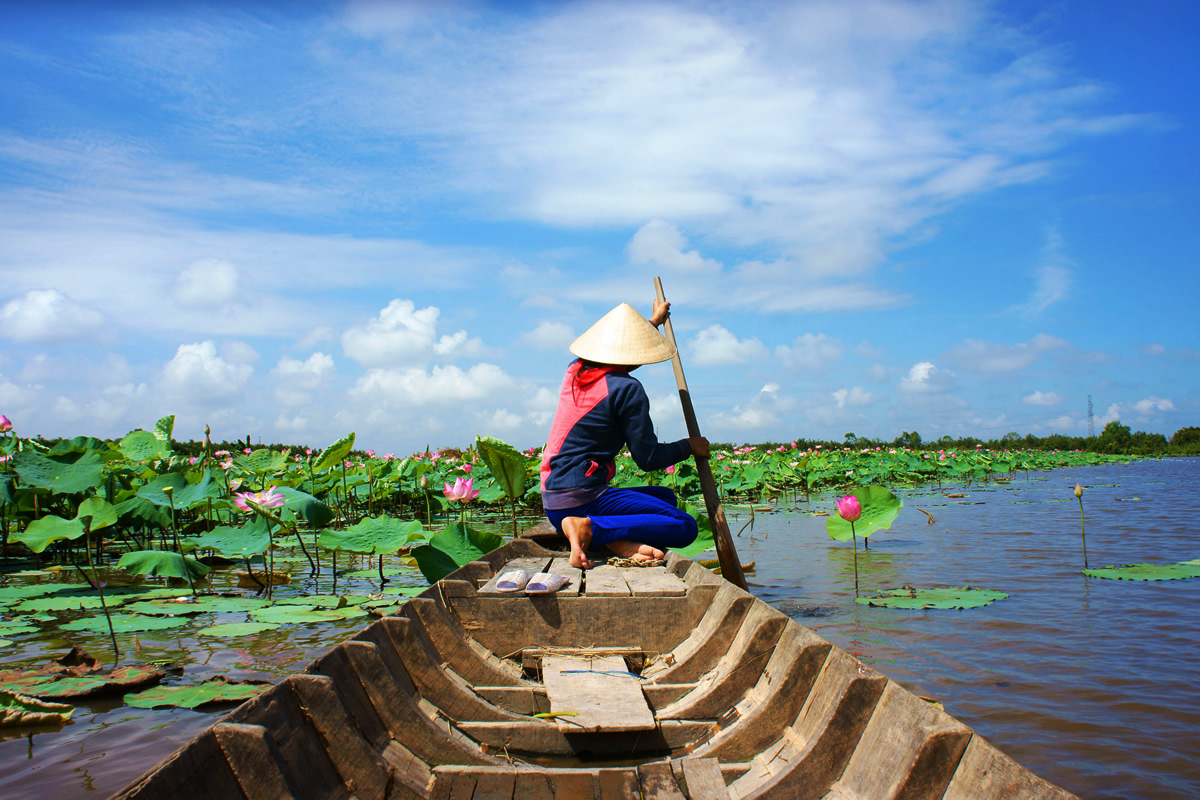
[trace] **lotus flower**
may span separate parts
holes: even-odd
[[[837,511],[844,520],[851,522],[858,520],[861,516],[862,510],[860,502],[856,496],[852,495],[846,495],[836,502]]]
[[[468,502],[476,498],[481,493],[473,488],[473,479],[460,477],[451,485],[448,481],[444,487],[443,494],[452,502]]]
[[[13,427],[11,421],[4,415],[0,414],[0,433],[7,433],[11,431]]]
[[[464,473],[470,473],[472,470],[472,465],[468,463],[463,463],[462,469]]]
[[[675,474],[676,469],[674,465],[670,465],[665,470],[666,474]]]
[[[250,504],[252,503],[262,508],[276,508],[286,504],[286,498],[281,494],[277,492],[275,486],[271,486],[265,491],[256,493],[252,492],[240,493],[234,496],[232,501],[234,505],[243,511],[250,512],[254,510]]]

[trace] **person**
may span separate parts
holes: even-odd
[[[616,473],[615,457],[626,445],[636,465],[644,471],[660,470],[691,457],[709,457],[709,442],[701,436],[666,443],[658,441],[649,412],[649,401],[643,386],[629,374],[639,366],[670,360],[677,351],[657,329],[669,315],[669,303],[656,301],[649,321],[625,302],[610,311],[571,345],[570,352],[578,358],[568,366],[540,468],[543,503],[548,520],[570,541],[570,565],[586,569],[595,565],[587,556],[588,548],[605,547],[619,557],[642,561],[665,557],[664,548],[688,546],[697,536],[696,520],[678,507],[674,491],[664,486],[621,488],[607,486]]]

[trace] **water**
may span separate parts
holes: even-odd
[[[870,551],[858,550],[861,591],[900,586],[968,585],[1007,592],[1011,596],[981,609],[909,611],[867,607],[853,603],[852,549],[825,536],[825,519],[808,512],[833,508],[829,497],[782,505],[792,511],[756,515],[755,524],[735,539],[741,560],[758,562],[748,579],[755,594],[919,694],[937,699],[953,714],[1030,769],[1081,796],[1091,798],[1188,798],[1200,796],[1200,661],[1194,657],[1200,642],[1200,579],[1145,583],[1086,578],[1077,572],[1082,565],[1078,506],[1070,489],[1083,482],[1089,564],[1095,566],[1143,561],[1179,561],[1200,557],[1200,537],[1193,524],[1200,511],[1200,459],[1172,459],[1013,476],[1011,483],[910,491],[893,529],[872,535]],[[110,703],[81,705],[69,725],[0,742],[0,795],[7,799],[111,794],[219,718],[220,713],[135,709]],[[361,628],[361,619],[337,624],[301,625],[243,640],[143,638],[143,659],[187,656],[189,681],[217,674],[278,679]],[[45,637],[25,652],[5,653],[3,663],[44,658]],[[727,508],[734,533],[749,519],[742,509]],[[103,658],[109,653],[103,636],[82,642]]]

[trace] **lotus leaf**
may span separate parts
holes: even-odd
[[[83,675],[79,675],[57,662],[43,667],[13,669],[0,672],[0,690],[13,690],[48,700],[76,700],[124,693],[158,683],[166,673],[152,665],[133,665],[116,668],[109,672],[93,672]]]
[[[117,566],[132,573],[187,579],[190,575],[193,580],[201,578],[209,572],[210,568],[195,559],[171,552],[151,550],[129,552],[122,556]]]
[[[861,516],[853,526],[853,533],[860,537],[866,537],[878,530],[890,528],[903,504],[890,490],[880,486],[856,487],[851,493],[858,498],[862,509]],[[829,537],[843,542],[851,539],[852,524],[836,513],[831,513],[826,522],[826,529]]]
[[[337,595],[310,595],[276,598],[276,605],[294,605],[307,606],[311,608],[340,608],[350,604],[345,597]]]
[[[160,686],[132,695],[126,695],[124,699],[127,705],[141,708],[180,707],[192,709],[211,704],[224,703],[241,703],[256,696],[271,686],[269,682],[256,681],[238,682],[218,677],[199,684],[187,686]]]
[[[428,586],[392,586],[384,589],[382,594],[395,594],[407,597],[414,597],[418,595],[429,588]]]
[[[879,596],[871,598],[856,598],[855,602],[869,606],[910,609],[962,609],[980,607],[988,605],[997,600],[1007,598],[1008,594],[999,591],[978,589],[967,586],[961,587],[940,587],[919,589],[909,586],[882,592]]]
[[[116,634],[173,628],[188,624],[188,620],[182,618],[145,616],[138,614],[114,613],[110,615],[113,630]],[[61,630],[86,631],[97,633],[107,633],[109,629],[107,619],[102,615],[73,620],[60,626]]]
[[[50,545],[57,541],[72,540],[81,537],[84,533],[83,524],[77,519],[68,520],[52,515],[47,516],[31,521],[25,530],[10,533],[10,541],[23,543],[31,550],[36,553],[41,553]]]
[[[255,515],[249,522],[241,527],[219,526],[193,540],[197,549],[212,549],[225,556],[246,558],[266,552],[271,542],[267,521],[259,515]]]
[[[156,505],[144,497],[132,497],[117,504],[116,509],[122,524],[146,528],[168,528],[170,524],[169,511],[165,508]]]
[[[244,623],[236,623],[220,624],[201,629],[196,633],[199,635],[228,638],[250,636],[264,631],[277,629],[281,625],[277,623],[248,622]]]
[[[329,524],[335,517],[333,510],[312,495],[290,487],[278,487],[276,491],[284,496],[287,501],[286,505],[293,513],[302,518],[310,525],[314,527],[319,527]]]
[[[97,451],[103,456],[111,452],[105,441],[89,436],[77,436],[68,440],[64,439],[55,444],[47,453],[48,456],[59,456],[80,453],[85,453],[90,450]]]
[[[358,570],[339,572],[339,576],[350,578],[375,578],[379,576],[380,571],[376,569],[365,569]],[[410,572],[413,570],[402,570],[398,568],[389,567],[382,570],[383,576],[394,576],[406,572]]]
[[[160,601],[145,601],[131,603],[122,607],[122,611],[127,613],[155,616],[175,617],[188,616],[206,612],[210,610],[201,607],[197,604],[189,604],[158,600]]]
[[[210,471],[206,469],[198,482],[188,484],[175,492],[174,501],[177,508],[191,508],[208,500],[220,497],[222,492],[222,487],[212,479]]]
[[[0,588],[0,604],[6,601],[17,602],[23,599],[57,593],[61,591],[72,591],[84,588],[81,584],[57,583],[45,583],[14,586]]]
[[[432,584],[459,568],[502,546],[504,540],[495,534],[473,528],[462,523],[454,523],[431,537],[428,544],[416,548],[411,552],[424,576]]]
[[[342,464],[353,448],[355,435],[352,431],[347,437],[337,440],[321,451],[314,466],[315,470],[324,470]]]
[[[1118,565],[1082,570],[1083,574],[1093,577],[1110,579],[1151,581],[1174,580],[1200,577],[1200,558],[1183,562],[1162,564],[1144,563]]]
[[[382,516],[364,518],[361,522],[343,531],[322,530],[318,537],[318,544],[324,549],[362,554],[379,555],[393,553],[412,542],[424,538],[424,529],[420,521],[412,520],[405,522],[392,517]]]
[[[520,499],[525,493],[526,485],[526,457],[510,445],[498,439],[488,436],[477,436],[476,447],[494,477],[506,496],[514,500]]]
[[[278,471],[283,467],[287,459],[287,452],[277,452],[267,448],[261,448],[251,453],[237,456],[234,460],[235,465],[238,469],[258,473],[265,473]]]
[[[386,597],[377,599],[364,601],[359,605],[363,608],[374,609],[397,605],[403,601],[393,597]]]
[[[165,440],[148,431],[136,430],[126,435],[120,442],[118,446],[121,453],[128,459],[135,462],[144,462],[159,459],[166,459],[173,455],[169,440]]]
[[[42,611],[63,611],[100,608],[102,603],[99,597],[91,594],[83,595],[64,596],[40,598],[28,600],[14,607],[19,611],[25,612]]]
[[[0,648],[8,647],[12,645],[14,641],[7,639],[0,639]]]
[[[168,507],[172,504],[172,500],[163,489],[170,488],[173,493],[180,491],[189,485],[186,476],[177,472],[169,472],[156,477],[138,489],[137,496],[145,499],[157,506]],[[180,503],[175,503],[176,507],[180,507]]]
[[[74,707],[70,705],[48,702],[17,692],[0,689],[0,727],[10,727],[22,725],[40,725],[65,722],[71,718]]]
[[[295,605],[281,605],[255,611],[251,613],[252,618],[258,622],[287,624],[292,623],[310,623],[334,621],[362,615],[364,611],[357,607],[348,606],[341,609],[317,609]]]
[[[14,636],[37,632],[39,628],[33,625],[10,625],[5,627],[0,627],[0,636]]]
[[[22,481],[29,486],[50,490],[59,494],[70,494],[86,491],[99,485],[102,480],[104,461],[97,452],[89,451],[73,463],[64,463],[43,457],[30,449],[25,449],[14,457],[12,462]]]
[[[681,548],[671,548],[677,553],[685,557],[691,557],[715,548],[715,542],[710,520],[706,514],[693,505],[680,501],[679,506],[696,520],[698,527],[698,536],[691,544]]]

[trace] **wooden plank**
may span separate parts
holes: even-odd
[[[571,566],[568,558],[555,558],[545,571],[551,574],[562,575],[570,579],[570,583],[562,587],[553,594],[564,596],[579,596],[582,583],[582,570]]]
[[[639,784],[637,770],[631,767],[619,768],[599,769],[600,800],[626,800],[639,797]]]
[[[607,565],[602,565],[594,568],[586,573],[586,584],[585,595],[591,597],[607,597],[630,596],[630,589],[618,568]]]
[[[667,572],[665,567],[639,567],[635,568],[621,568],[619,572],[626,582],[632,594],[641,597],[652,596],[667,597],[684,596],[687,592],[687,585],[676,576]]]
[[[670,763],[663,761],[639,765],[638,770],[642,794],[646,800],[686,800],[675,779]]]
[[[642,692],[639,678],[624,674],[627,670],[624,659],[618,656],[592,657],[547,656],[543,662],[543,678],[553,713],[575,712],[578,716],[557,718],[558,729],[566,734],[595,731],[614,732],[653,730],[656,726],[654,716]]]
[[[486,773],[478,775],[472,800],[514,800],[516,771],[504,773]]]
[[[515,558],[504,564],[486,584],[478,590],[478,596],[499,597],[523,596],[525,592],[503,592],[496,589],[496,584],[504,573],[515,570],[524,570],[531,575],[544,570],[551,560],[550,558]]]
[[[715,758],[689,758],[682,759],[682,764],[689,800],[727,800],[729,793],[723,779],[719,763]]]

